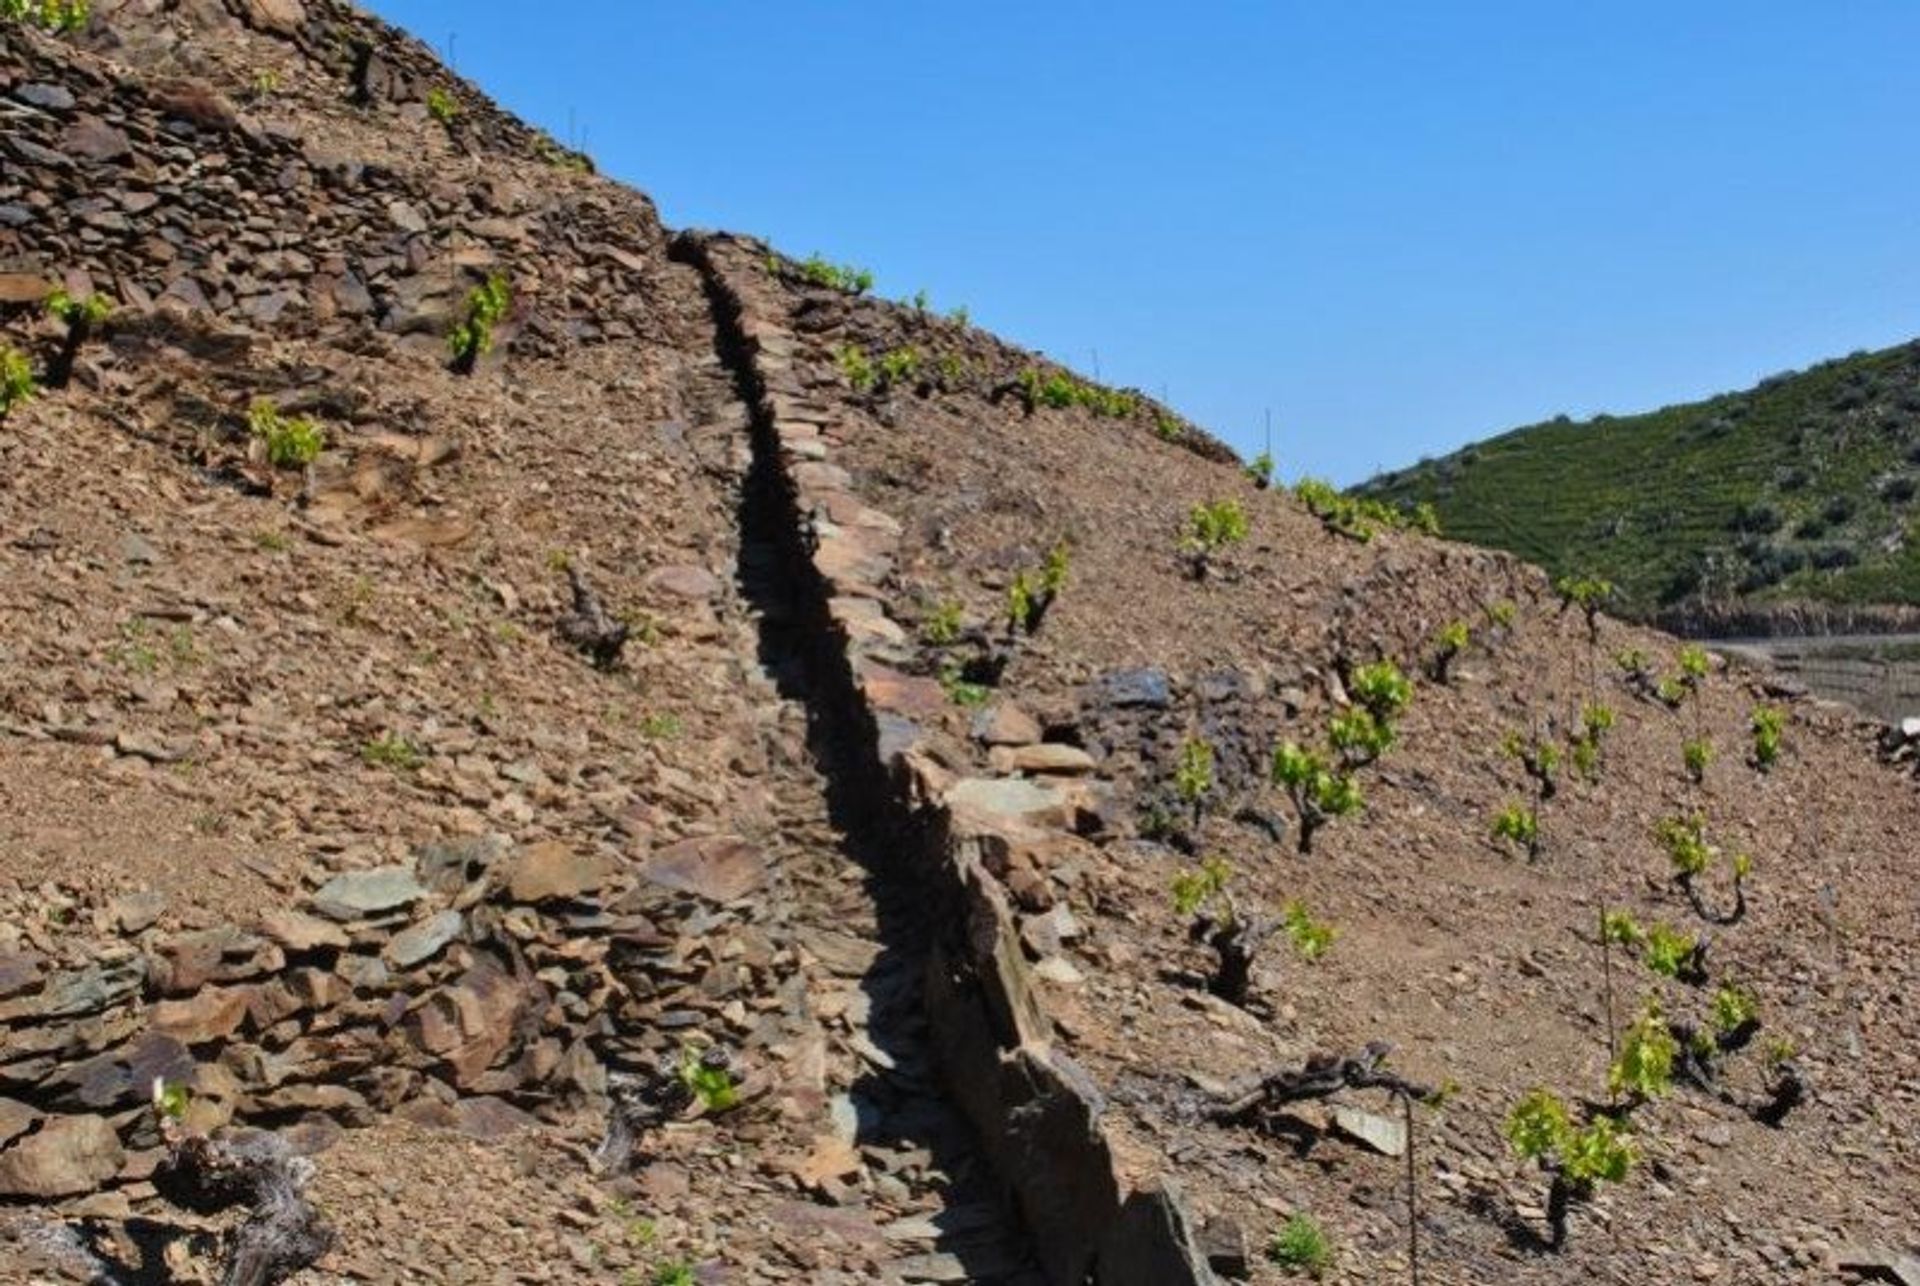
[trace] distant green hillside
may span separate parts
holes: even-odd
[[[1757,604],[1799,599],[1851,604],[1920,602],[1920,341],[1769,378],[1753,389],[1638,415],[1556,420],[1523,427],[1449,455],[1375,478],[1355,489],[1360,494],[1405,503],[1430,501],[1449,536],[1514,551],[1558,574],[1591,571],[1614,581],[1622,595],[1616,607],[1641,616],[1687,604]]]

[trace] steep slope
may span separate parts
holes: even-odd
[[[156,1077],[187,1092],[184,1129],[277,1126],[317,1167],[312,1194],[338,1233],[328,1280],[649,1280],[683,1262],[753,1281],[1032,1280],[1022,1237],[927,1070],[910,915],[831,815],[805,702],[767,620],[779,608],[743,519],[748,426],[696,274],[673,264],[646,198],[580,173],[439,68],[417,44],[342,5],[236,6],[109,5],[74,42],[0,26],[3,343],[44,360],[59,344],[38,302],[55,285],[120,301],[65,390],[48,390],[6,417],[0,555],[6,629],[0,748],[0,1280],[207,1280],[221,1251],[205,1220],[156,1200],[153,1174],[166,1149],[148,1095]],[[445,334],[488,272],[510,279],[514,302],[473,376],[448,371]],[[741,1105],[725,1113],[676,1110],[653,1070],[710,1047],[728,1053]],[[562,636],[576,572],[631,634],[618,663],[598,668]],[[318,422],[326,448],[308,468],[277,467],[248,428],[257,398]],[[614,1093],[668,1097],[628,1164],[606,1151]],[[450,124],[424,110],[431,87],[461,103]]]
[[[1870,729],[1839,709],[1789,697],[1763,674],[1717,665],[1675,712],[1605,657],[1638,648],[1653,672],[1676,672],[1674,640],[1597,617],[1594,641],[1536,571],[1503,556],[1392,532],[1365,543],[1335,538],[1291,501],[1161,440],[1150,423],[1035,405],[1011,394],[1034,359],[973,332],[807,283],[758,245],[717,237],[699,251],[736,304],[770,389],[760,406],[818,541],[813,553],[888,754],[913,794],[945,799],[953,827],[1016,923],[1054,1060],[1069,1059],[1109,1097],[1101,1129],[1126,1188],[1173,1197],[1192,1258],[1261,1282],[1288,1275],[1257,1252],[1291,1213],[1317,1218],[1339,1249],[1332,1279],[1375,1283],[1408,1275],[1404,1158],[1381,1157],[1342,1134],[1393,1132],[1377,1093],[1274,1108],[1265,1125],[1209,1119],[1234,1086],[1386,1040],[1411,1081],[1459,1086],[1436,1117],[1415,1119],[1425,1281],[1828,1280],[1856,1243],[1897,1245],[1920,1181],[1910,1138],[1896,1122],[1920,1058],[1906,1005],[1919,927],[1906,900],[1920,800],[1894,769],[1876,764]],[[1755,1042],[1710,1093],[1685,1089],[1630,1114],[1641,1174],[1576,1217],[1574,1250],[1545,1251],[1541,1179],[1501,1137],[1508,1108],[1538,1085],[1604,1104],[1609,1025],[1622,1034],[1647,1000],[1699,1024],[1723,985],[1756,996],[1769,1040],[1817,1091],[1777,1127],[1757,1118],[1781,1071]],[[1360,776],[1366,811],[1328,824],[1308,856],[1295,853],[1294,818],[1266,770],[1276,740],[1319,741],[1327,718],[1349,711],[1355,668],[1380,656],[1417,671],[1453,619],[1473,621],[1476,638],[1443,683],[1421,682],[1389,753]],[[1249,1003],[1225,1004],[1200,985],[1208,964],[1170,890],[1203,854],[1226,860],[1239,916],[1266,918],[1293,901],[1337,932],[1331,952],[1310,962],[1279,937],[1257,958]],[[1548,835],[1540,861],[1518,860],[1488,836],[1493,815],[1527,788],[1501,744],[1507,732],[1562,736],[1569,706],[1606,702],[1618,715],[1594,781],[1566,776],[1541,816]],[[1605,1022],[1597,923],[1603,908],[1713,939],[1707,986],[1677,982],[1616,954],[1612,1024]],[[1711,899],[1725,903],[1725,859],[1749,851],[1748,909],[1732,923],[1704,924],[1667,876],[1656,824],[1698,810],[1717,846]],[[1182,542],[1195,505],[1240,504],[1250,529],[1197,579]],[[1064,542],[1071,570],[1036,632],[1008,628],[1010,588]],[[1753,709],[1779,703],[1791,751],[1767,772],[1741,762]],[[1211,754],[1192,819],[1177,782],[1194,743]],[[1698,786],[1682,771],[1682,742],[1706,737],[1721,751]],[[918,372],[874,385],[848,350]],[[1203,1280],[1163,1266],[1140,1280]]]
[[[1432,502],[1450,535],[1518,553],[1558,574],[1600,573],[1620,587],[1622,608],[1639,617],[1710,628],[1743,613],[1844,623],[1863,606],[1920,604],[1920,545],[1913,528],[1920,485],[1920,344],[1908,344],[1773,377],[1752,389],[1642,414],[1530,425],[1362,484],[1358,493],[1403,503]]]
[[[1860,723],[1749,670],[1717,664],[1677,709],[1594,656],[1637,647],[1662,675],[1680,661],[1671,638],[1558,610],[1539,572],[1510,557],[1392,531],[1358,544],[1245,478],[1220,446],[1146,400],[1094,388],[980,331],[824,286],[756,241],[663,230],[645,197],[592,177],[386,27],[322,0],[126,0],[69,40],[0,25],[0,341],[47,365],[61,339],[39,304],[53,285],[120,303],[63,388],[14,409],[0,430],[0,800],[0,1280],[214,1280],[230,1228],[162,1198],[169,1133],[263,1127],[303,1154],[338,1243],[304,1280],[676,1281],[941,1282],[1124,1286],[1284,1279],[1264,1247],[1295,1213],[1328,1230],[1336,1282],[1406,1279],[1410,1175],[1424,1281],[1821,1281],[1909,1238],[1920,1178],[1914,1147],[1917,794]],[[1507,1108],[1534,1085],[1602,1100],[1607,1042],[1649,994],[1698,1021],[1714,994],[1615,953],[1609,1016],[1595,931],[1603,907],[1712,936],[1708,978],[1751,992],[1764,1029],[1709,1088],[1680,1088],[1627,1116],[1640,1164],[1573,1212],[1570,1246],[1544,1250],[1543,1178],[1501,1139]],[[1421,679],[1385,758],[1357,774],[1367,802],[1297,854],[1297,816],[1266,770],[1276,740],[1319,741],[1376,657],[1420,672],[1454,618],[1477,631],[1444,682]],[[1279,935],[1257,955],[1244,1004],[1217,998],[1169,886],[1207,854],[1227,860],[1239,914],[1260,922],[1293,899],[1337,936],[1314,961]],[[1557,737],[1582,699],[1619,712],[1597,780],[1563,780],[1535,863],[1489,842],[1490,814],[1528,787],[1499,744],[1509,730]],[[1236,1082],[1391,1041],[1395,1074],[1458,1091],[1413,1116],[1415,1151],[1393,1158],[1389,1101],[1365,1089],[1223,1117]],[[1650,835],[1659,819],[1699,810],[1717,844],[1755,856],[1738,922],[1701,924]],[[319,422],[325,450],[305,468],[273,461],[249,410],[258,397]],[[446,338],[496,273],[512,301],[471,375],[450,370]],[[1181,543],[1196,504],[1238,501],[1248,533],[1198,561]],[[1741,762],[1760,700],[1782,709],[1786,751],[1769,772]],[[723,1050],[737,1106],[680,1090],[682,1068]],[[1007,628],[1012,587],[1042,598],[1056,547],[1066,579],[1030,630]],[[1756,1117],[1787,1068],[1809,1091],[1776,1125]],[[147,1100],[154,1079],[186,1090],[184,1121],[164,1125]],[[629,633],[609,665],[578,646],[585,624]],[[1679,745],[1705,735],[1721,755],[1689,783]],[[1720,860],[1702,880],[1715,911],[1730,897]],[[606,608],[581,613],[574,575]]]

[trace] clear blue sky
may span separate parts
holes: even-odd
[[[883,4],[373,0],[371,8],[431,42],[504,104],[565,138],[571,116],[603,170],[650,192],[670,224],[733,228],[872,268],[889,296],[927,288],[938,307],[967,304],[975,321],[1081,369],[1158,393],[1244,450],[1257,450],[1269,406],[1281,471],[1350,481],[1555,412],[1633,411],[1745,384],[1772,372],[1920,335],[1920,4],[1913,0],[1618,0],[1603,4],[1330,0],[1315,3]]]

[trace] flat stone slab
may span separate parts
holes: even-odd
[[[950,808],[988,817],[1026,821],[1039,818],[1053,824],[1064,819],[1065,799],[1061,792],[1045,784],[1026,779],[1010,778],[966,778],[957,783],[947,792],[946,803]]]
[[[85,1115],[47,1118],[37,1132],[18,1140],[0,1156],[0,1195],[40,1198],[53,1198],[89,1192],[120,1171],[125,1153],[111,1124],[103,1116]]]
[[[733,902],[758,890],[764,883],[767,869],[764,853],[758,846],[738,836],[722,835],[684,840],[655,852],[643,869],[643,876],[653,883],[721,903]]]
[[[388,943],[383,953],[390,962],[402,969],[412,968],[436,956],[461,933],[465,921],[458,911],[444,910],[394,936]]]
[[[505,865],[505,881],[508,894],[513,901],[527,903],[576,898],[601,889],[613,875],[612,860],[596,854],[584,853],[558,841],[543,841],[521,847],[513,853]]]
[[[313,906],[323,914],[337,920],[348,921],[399,909],[423,898],[427,892],[408,867],[390,866],[368,870],[344,873],[327,882],[313,897]]]
[[[1345,1106],[1338,1106],[1332,1113],[1332,1127],[1342,1135],[1388,1157],[1399,1157],[1405,1154],[1407,1140],[1404,1123],[1394,1118]]]

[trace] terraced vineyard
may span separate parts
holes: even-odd
[[[1920,548],[1914,540],[1915,496],[1920,484],[1920,344],[1908,344],[1767,379],[1755,388],[1638,415],[1554,420],[1517,429],[1446,456],[1374,478],[1357,489],[1361,494],[1406,504],[1426,501],[1436,506],[1448,535],[1512,551],[1557,573],[1598,572],[1621,590],[1619,606],[1643,618],[1810,600],[1844,605],[1920,602]]]
[[[340,0],[104,0],[0,17],[0,1283],[499,1283],[647,1286],[1250,1286],[1700,1281],[1788,1286],[1906,1276],[1920,1195],[1918,735],[1875,727],[1776,673],[1561,600],[1540,569],[1306,486],[1288,492],[1149,397],[1096,385],[958,318],[872,297],[864,269],[796,258],[745,234],[667,229],[649,200],[495,107],[416,41]],[[1816,433],[1823,487],[1868,470],[1864,414],[1913,382],[1907,353],[1795,386],[1802,405],[1866,398]],[[1701,492],[1736,475],[1729,445],[1686,463]],[[1706,533],[1721,520],[1674,483],[1667,503]],[[1659,472],[1645,445],[1622,440],[1612,471]],[[1726,414],[1737,435],[1788,412]],[[1536,451],[1521,482],[1559,486]]]

